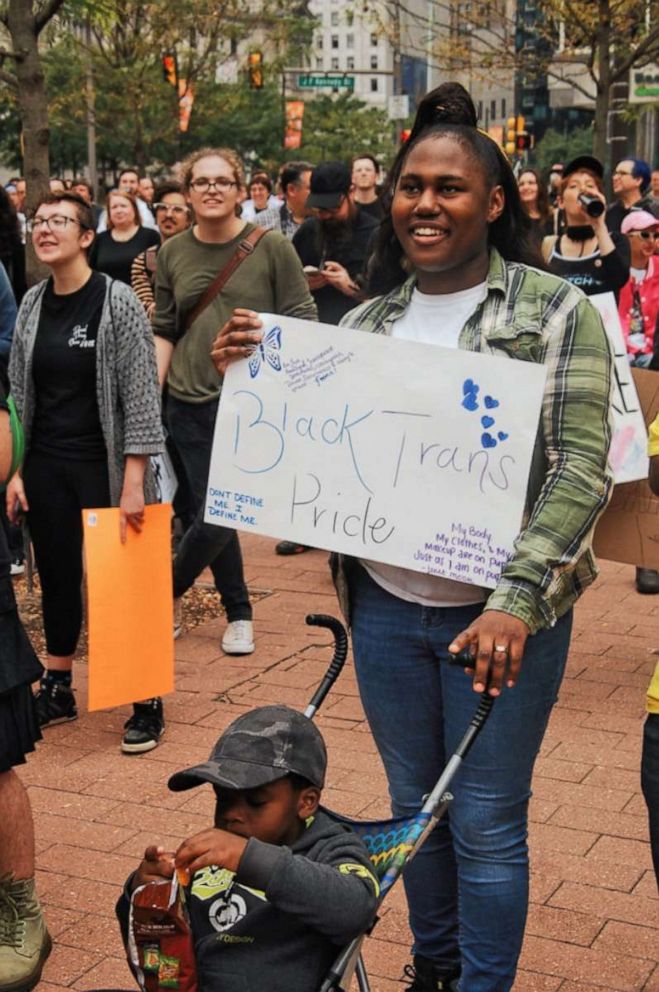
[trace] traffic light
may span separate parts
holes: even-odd
[[[516,145],[517,119],[514,117],[509,117],[506,124],[505,151],[511,157],[515,152]]]
[[[257,89],[261,89],[264,83],[263,70],[263,56],[261,51],[257,50],[249,53],[248,58],[248,71],[250,88]]]
[[[531,146],[531,135],[526,131],[518,131],[516,135],[515,148],[517,152],[523,152],[529,150]]]
[[[411,129],[407,128],[401,130],[400,134],[400,138],[401,144],[405,143],[409,140],[411,133]]]
[[[173,53],[164,53],[162,58],[163,80],[176,88],[178,87],[178,76],[176,59],[176,55]]]

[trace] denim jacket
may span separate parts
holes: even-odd
[[[613,481],[607,464],[611,435],[609,418],[613,354],[599,314],[582,292],[561,279],[522,264],[505,261],[497,251],[491,248],[486,297],[461,330],[458,346],[462,349],[546,365],[547,376],[538,435],[531,466],[524,519],[512,554],[484,608],[507,612],[525,621],[532,633],[554,625],[598,574],[591,548],[594,528],[610,497]],[[341,324],[373,333],[390,334],[393,324],[407,309],[417,280],[413,276],[388,294],[362,304],[344,317]],[[342,610],[349,621],[348,573],[352,562],[343,555],[332,555],[332,570]]]

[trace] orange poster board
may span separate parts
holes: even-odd
[[[173,604],[171,549],[171,504],[156,504],[146,507],[142,533],[138,534],[128,527],[126,543],[121,545],[118,508],[83,510],[88,609],[89,667],[89,711],[103,709],[166,694],[174,689]]]

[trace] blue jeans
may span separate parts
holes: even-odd
[[[197,513],[183,537],[174,564],[174,596],[179,597],[189,589],[204,569],[209,565],[229,622],[237,620],[252,620],[252,610],[244,578],[242,556],[237,532],[233,529],[208,524],[203,521],[216,413],[218,405],[217,401],[200,404],[184,403],[170,396],[167,400],[167,420],[170,433],[184,467],[189,485],[193,509]]]
[[[513,690],[504,689],[494,706],[489,720],[450,789],[455,796],[447,819],[442,820],[404,874],[415,952],[432,960],[447,973],[462,967],[462,992],[508,992],[513,983],[525,927],[528,897],[527,811],[533,767],[563,675],[571,632],[571,612],[551,628],[528,639],[519,681]],[[409,815],[419,808],[465,731],[479,701],[462,666],[449,662],[448,644],[482,612],[482,605],[453,608],[431,608],[409,603],[385,592],[359,567],[351,583],[352,632],[355,663],[362,703],[386,770],[394,815]]]

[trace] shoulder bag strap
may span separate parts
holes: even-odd
[[[268,233],[267,229],[256,227],[237,247],[232,257],[211,283],[193,308],[188,314],[185,320],[185,332],[189,329],[192,324],[217,296],[230,278],[246,257],[252,254],[262,237]]]

